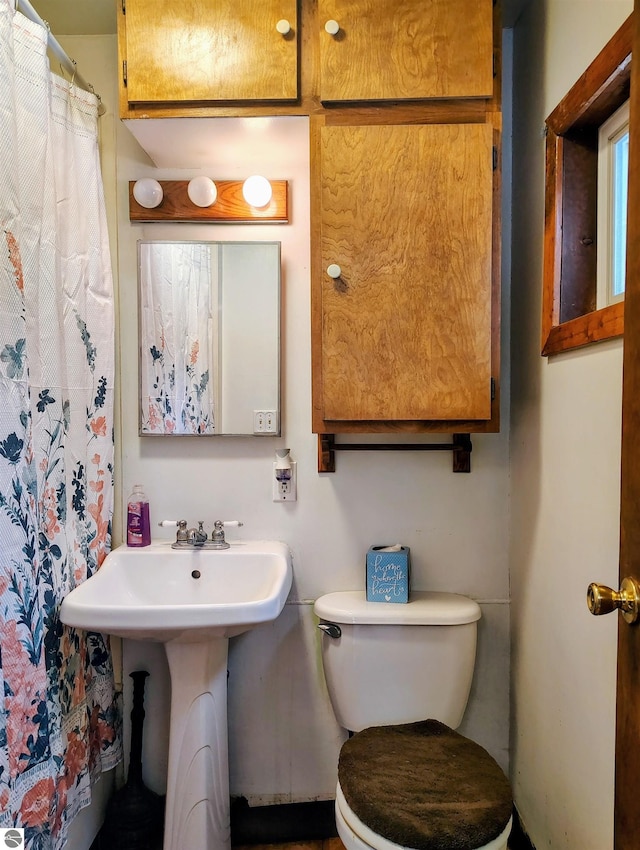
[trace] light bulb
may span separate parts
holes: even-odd
[[[152,178],[147,177],[136,181],[133,188],[133,194],[135,199],[139,205],[149,209],[158,207],[161,203],[163,199],[163,190],[159,182]]]
[[[258,175],[252,175],[243,182],[242,193],[245,201],[250,205],[257,208],[261,208],[266,206],[270,203],[272,196],[272,188],[270,183],[265,177]]]
[[[189,198],[195,206],[204,208],[212,206],[216,202],[217,196],[217,189],[216,185],[212,179],[204,175],[200,175],[190,180],[188,184],[187,191]]]

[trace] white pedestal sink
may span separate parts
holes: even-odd
[[[169,664],[172,691],[164,850],[227,850],[230,846],[230,814],[227,733],[227,660],[228,638],[275,619],[281,613],[292,583],[291,552],[285,544],[276,541],[236,542],[227,550],[198,549],[176,550],[163,541],[141,549],[118,547],[108,555],[99,571],[62,600],[60,619],[68,625],[137,640],[149,640],[164,643]]]

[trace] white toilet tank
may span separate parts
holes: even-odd
[[[322,655],[326,682],[336,718],[343,727],[354,732],[370,726],[397,724],[435,718],[453,728],[459,727],[465,710],[471,686],[475,661],[477,626],[482,611],[476,602],[462,595],[436,592],[412,592],[408,604],[367,602],[364,590],[329,593],[315,600],[314,610],[320,621],[320,626],[331,624],[337,625],[341,635],[333,638],[330,630],[322,635]]]

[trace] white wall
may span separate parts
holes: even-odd
[[[541,0],[529,4],[515,27],[514,106],[512,400],[511,448],[512,740],[511,763],[516,804],[534,845],[559,850],[601,850],[612,846],[616,637],[616,618],[593,619],[586,608],[586,588],[591,580],[617,586],[622,342],[618,339],[550,358],[540,357],[541,280],[544,209],[544,120],[632,10],[632,0]]]
[[[328,591],[364,587],[364,556],[370,544],[402,542],[412,548],[413,588],[458,591],[479,600],[482,608],[476,674],[462,732],[485,745],[505,768],[508,763],[509,722],[508,437],[505,427],[500,435],[474,436],[471,475],[452,474],[449,453],[338,453],[336,474],[317,474],[316,437],[311,433],[308,149],[306,119],[221,121],[207,128],[209,143],[204,149],[189,132],[189,121],[178,123],[184,145],[175,150],[176,160],[187,148],[195,156],[193,169],[155,168],[125,126],[116,121],[117,155],[115,183],[111,163],[106,172],[110,209],[117,217],[117,252],[113,254],[119,293],[119,382],[121,405],[117,433],[115,544],[122,540],[122,503],[135,481],[143,483],[151,499],[152,520],[180,517],[195,519],[240,518],[245,524],[233,537],[278,538],[288,542],[294,553],[294,588],[284,613],[276,623],[231,641],[229,687],[230,745],[232,793],[247,796],[252,804],[327,798],[333,796],[338,750],[344,734],[335,723],[325,690],[311,600]],[[283,277],[283,438],[142,438],[138,437],[136,241],[141,238],[173,239],[273,239],[282,241]],[[286,225],[131,225],[128,219],[128,181],[151,173],[161,178],[187,178],[197,173],[239,178],[255,171],[290,180],[292,221]],[[125,715],[131,710],[129,670],[145,667],[152,673],[147,681],[144,762],[145,781],[158,792],[165,788],[169,682],[161,647],[129,641],[125,646]],[[287,445],[298,464],[298,503],[271,502],[271,470],[275,448]],[[94,61],[105,64],[104,55],[92,54],[94,38],[87,38],[80,68],[92,80]],[[502,372],[504,410],[509,410],[507,344]],[[116,79],[115,42],[106,66]]]
[[[484,600],[478,674],[464,730],[489,746],[503,765],[507,762],[508,689],[507,466],[506,434],[475,438],[472,475],[453,475],[450,456],[391,453],[338,455],[336,474],[317,475],[316,439],[311,432],[310,373],[308,132],[307,119],[288,118],[263,122],[222,119],[207,128],[211,151],[199,155],[201,170],[213,176],[240,177],[256,170],[290,181],[292,219],[288,225],[132,225],[128,222],[127,181],[153,172],[162,178],[187,178],[196,171],[155,170],[124,125],[118,136],[118,188],[123,473],[118,483],[125,493],[139,479],[151,494],[153,518],[205,519],[209,526],[216,517],[239,518],[245,523],[239,534],[247,538],[275,537],[287,541],[293,550],[295,582],[290,604],[279,622],[233,641],[230,654],[230,746],[232,793],[247,796],[253,804],[332,797],[341,736],[326,697],[310,600],[327,591],[363,587],[365,554],[369,544],[400,541],[412,548],[413,584],[416,589],[450,589]],[[140,439],[137,434],[137,343],[135,242],[149,238],[275,239],[282,241],[283,287],[283,438]],[[271,469],[275,447],[287,445],[298,462],[298,503],[277,505],[271,501]],[[149,782],[163,789],[166,753],[155,743],[146,753]],[[144,645],[125,647],[126,670],[144,661],[155,650]],[[157,675],[148,683],[150,705],[155,686],[167,691],[161,680],[162,652],[156,653]],[[150,741],[156,713],[167,708],[158,704],[148,715]],[[159,728],[166,728],[165,716],[157,716]]]

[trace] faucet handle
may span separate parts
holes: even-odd
[[[177,527],[178,529],[176,537],[176,543],[182,543],[187,542],[188,538],[187,527],[187,521],[183,519],[179,520],[163,520],[158,523],[159,527]]]
[[[214,528],[211,535],[211,540],[216,546],[216,548],[228,548],[228,545],[225,540],[224,527],[236,527],[244,525],[241,521],[235,520],[216,520],[214,523]]]

